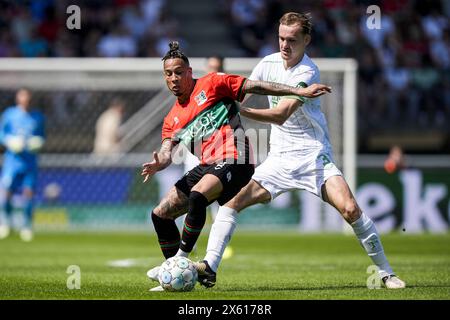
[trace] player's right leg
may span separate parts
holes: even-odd
[[[221,261],[225,250],[235,230],[237,222],[237,214],[245,208],[258,203],[263,203],[269,201],[271,197],[270,193],[254,180],[250,180],[248,184],[240,190],[240,192],[224,205],[220,206],[210,232],[208,240],[206,256],[202,262],[197,263],[196,267],[199,273],[199,277],[204,277],[202,284],[208,287],[214,286],[215,282],[216,274],[219,265]]]
[[[151,216],[161,249],[163,254],[166,259],[175,255],[179,249],[180,239],[180,234],[175,222],[176,218],[186,213],[188,206],[188,199],[187,195],[174,186],[173,186],[166,195],[152,212]],[[147,276],[154,281],[158,281],[158,275],[160,266],[157,266],[147,271]],[[163,291],[162,286],[157,286],[149,291]]]
[[[3,239],[9,236],[11,227],[12,219],[13,206],[12,205],[12,197],[17,184],[18,176],[15,172],[9,172],[5,167],[3,173],[2,171],[1,183],[5,193],[3,201],[1,205],[4,215],[5,220],[2,223],[0,220],[0,239]]]
[[[179,216],[187,212],[188,209],[189,199],[187,195],[174,186],[169,191],[154,210],[152,211],[151,216],[155,230],[157,234],[159,243],[163,254],[166,259],[175,255],[178,250],[180,242],[180,234],[175,222],[175,219]]]

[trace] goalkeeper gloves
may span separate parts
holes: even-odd
[[[23,136],[7,136],[5,139],[5,144],[6,148],[14,153],[21,153],[25,148],[25,140]]]
[[[26,146],[28,151],[33,153],[37,152],[43,147],[45,139],[39,136],[31,136],[27,141],[27,146]]]

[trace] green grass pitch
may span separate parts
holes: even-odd
[[[218,282],[214,288],[206,289],[197,285],[194,291],[185,293],[151,292],[147,291],[155,284],[146,278],[147,270],[163,261],[156,239],[153,235],[140,232],[92,233],[37,233],[34,242],[23,244],[15,234],[0,242],[0,299],[203,299],[259,299],[266,300],[281,299],[285,300],[296,299],[450,299],[450,234],[436,235],[417,235],[399,234],[383,235],[382,240],[389,259],[396,272],[408,284],[405,290],[368,289],[366,284],[368,276],[367,267],[372,263],[353,236],[337,235],[303,235],[295,232],[277,233],[262,232],[252,233],[239,230],[231,242],[235,254],[230,259],[224,260],[218,274]],[[71,265],[79,265],[81,273],[81,289],[67,289],[67,268]],[[190,257],[194,260],[202,258],[206,247],[206,231],[199,241],[197,253]]]

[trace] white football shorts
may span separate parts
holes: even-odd
[[[323,149],[311,149],[308,151],[303,151],[283,152],[274,154],[269,152],[267,159],[257,167],[252,178],[268,191],[271,195],[271,200],[275,199],[278,195],[291,190],[305,190],[311,192],[322,199],[321,188],[327,179],[333,176],[342,176],[342,172],[337,168],[333,161],[332,153]]]

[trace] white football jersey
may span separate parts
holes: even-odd
[[[310,148],[327,148],[331,149],[326,119],[320,107],[320,98],[306,99],[295,97],[268,96],[270,108],[276,108],[281,99],[294,98],[304,101],[303,106],[299,107],[281,126],[273,124],[271,125],[270,146],[270,152],[274,153],[302,150]],[[320,82],[320,73],[318,68],[310,58],[305,53],[302,60],[296,65],[285,70],[280,52],[266,56],[262,59],[254,69],[249,79],[254,80],[276,82],[296,87],[299,86],[305,87]]]

